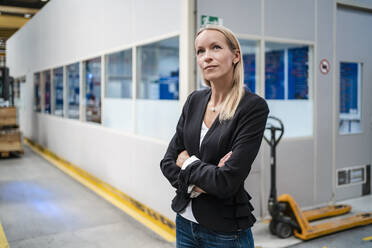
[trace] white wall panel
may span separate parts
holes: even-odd
[[[200,17],[202,15],[215,16],[219,17],[223,19],[223,25],[229,28],[236,33],[259,35],[261,30],[261,25],[260,21],[261,15],[261,0],[235,0],[231,1],[219,0],[198,0],[197,3],[197,26],[199,27],[201,22]]]
[[[33,139],[42,145],[86,171],[115,187],[139,201],[167,216],[173,218],[173,214],[170,208],[171,200],[175,194],[174,191],[162,174],[159,165],[167,146],[166,142],[155,141],[149,138],[135,136],[130,134],[126,135],[100,126],[95,124],[88,124],[75,120],[67,120],[50,115],[38,114],[37,130],[43,130],[43,132],[37,132]]]
[[[63,0],[55,0],[50,2],[7,42],[8,50],[7,56],[8,64],[12,71],[12,76],[18,77],[28,71],[36,71],[58,66],[101,55],[106,51],[157,37],[180,31],[181,16],[180,0],[175,1],[169,0],[162,1],[138,0]]]
[[[180,116],[182,107],[180,106],[179,101],[171,100],[146,100],[142,99],[136,101],[136,132],[141,135],[155,137],[163,140],[170,141],[174,134],[176,130],[177,123]]]
[[[141,0],[132,0],[133,10],[132,15],[133,13],[134,27],[133,25],[134,39],[137,40],[144,40],[148,39],[169,33],[176,32],[180,32],[181,20],[181,0],[172,1],[172,0],[161,1]]]
[[[264,0],[264,32],[266,36],[278,37],[282,38],[314,41],[315,27],[314,23],[315,11],[315,0]]]
[[[314,147],[312,138],[302,138],[300,139],[289,139],[280,141],[276,149],[276,162],[277,196],[284,194],[291,194],[300,207],[309,206],[313,205],[313,180],[314,176],[313,159]],[[263,171],[265,179],[264,186],[264,201],[266,204],[270,195],[271,180],[270,149],[266,142],[263,151],[264,159],[264,171]],[[264,207],[264,214],[268,214],[266,205]]]
[[[334,5],[333,1],[327,1],[317,0],[317,14],[318,18],[316,21],[317,28],[316,53],[317,61],[315,61],[316,80],[317,84],[315,87],[316,90],[314,95],[316,119],[315,120],[315,127],[316,148],[315,164],[314,164],[316,176],[314,179],[315,197],[315,204],[318,204],[331,201],[333,188],[332,181],[333,172],[332,171],[332,134],[333,130],[332,115],[332,99],[334,93],[332,89],[333,74],[334,66],[332,60],[334,55],[333,50],[333,19],[334,15],[333,11]],[[318,68],[319,64],[322,59],[327,59],[331,64],[331,71],[326,75],[321,74]]]
[[[103,125],[107,127],[126,132],[134,132],[133,107],[134,104],[132,99],[105,98],[103,105]]]

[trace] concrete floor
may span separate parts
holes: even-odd
[[[114,248],[118,247],[159,248],[174,248],[175,244],[169,243],[112,205],[53,166],[25,146],[25,154],[19,158],[0,159],[0,220],[11,248],[55,248],[59,247],[68,248]],[[291,247],[296,248],[325,247],[329,248],[372,247],[372,241],[362,241],[364,237],[372,236],[372,225],[338,233],[306,242],[293,237],[286,239],[281,239],[270,234],[268,228],[268,222],[258,222],[253,228],[256,247],[267,248]],[[353,206],[352,214],[359,211],[372,211],[372,196],[344,201]]]
[[[256,247],[265,248],[280,248],[284,247],[297,248],[367,248],[372,248],[372,241],[364,241],[363,238],[370,237],[372,236],[372,225],[360,227],[321,237],[313,240],[305,241],[298,239],[293,236],[286,239],[281,239],[269,233],[269,222],[259,222],[253,227],[253,231]],[[352,207],[351,213],[337,217],[332,219],[341,218],[363,212],[372,212],[372,195],[348,200],[339,203],[350,204]],[[311,224],[315,224],[326,221],[327,219],[316,222],[311,222]]]
[[[301,243],[296,245],[290,246],[292,248],[310,248],[317,247],[324,248],[322,247],[333,248],[372,248],[372,240],[368,241],[363,241],[364,238],[372,236],[372,225],[367,226],[359,227],[330,235],[324,237]],[[357,213],[364,212],[372,212],[372,196],[370,195],[368,196],[349,200],[342,202],[346,204],[350,204],[352,207],[351,213],[345,216],[353,215]]]
[[[113,248],[117,247],[162,248],[175,247],[145,227],[68,176],[31,151],[28,147],[25,147],[25,155],[19,158],[0,159],[0,220],[11,248],[53,248],[57,247],[70,248]]]

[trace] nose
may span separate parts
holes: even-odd
[[[203,59],[205,62],[210,62],[212,60],[211,51],[208,49],[207,49],[204,54]]]

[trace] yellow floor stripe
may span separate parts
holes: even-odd
[[[363,238],[364,241],[371,241],[372,240],[372,236],[367,237]]]
[[[166,240],[170,242],[175,242],[176,238],[175,233],[175,223],[131,197],[118,190],[76,166],[64,160],[45,148],[35,143],[26,137],[23,142],[28,145],[31,149],[50,162],[58,168],[78,181],[120,209],[158,234]]]
[[[9,248],[9,245],[7,240],[2,226],[0,222],[0,248]]]

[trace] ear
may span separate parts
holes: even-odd
[[[234,66],[236,64],[240,61],[240,51],[236,49],[234,52],[233,57],[233,62]]]

